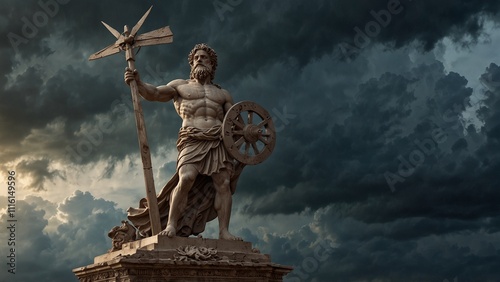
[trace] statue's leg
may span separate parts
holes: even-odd
[[[179,176],[179,181],[177,185],[171,193],[170,200],[170,207],[167,225],[165,229],[159,235],[166,235],[170,237],[174,237],[176,235],[177,223],[182,213],[186,207],[188,198],[188,194],[191,189],[198,174],[198,172],[195,166],[191,164],[187,164],[180,167],[178,172]]]
[[[230,187],[230,176],[229,172],[225,168],[218,173],[212,175],[213,184],[216,190],[216,194],[215,198],[214,207],[217,213],[219,224],[219,239],[236,240],[242,240],[241,238],[233,235],[229,233],[228,228],[230,220],[230,216],[232,204],[232,197]]]

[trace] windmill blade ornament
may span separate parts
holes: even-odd
[[[123,34],[119,32],[107,24],[103,22],[103,24],[113,35],[117,39],[116,42],[90,56],[88,60],[95,60],[124,51],[126,60],[130,69],[135,71],[135,61],[133,49],[139,47],[152,45],[165,44],[173,42],[173,34],[168,26],[139,35],[137,33],[151,11],[152,5],[137,23],[131,30],[125,25]],[[160,218],[159,214],[155,187],[153,178],[151,158],[142,108],[140,103],[138,87],[136,81],[132,80],[129,85],[130,86],[135,116],[140,149],[146,188],[146,196],[149,212],[151,225],[152,235],[158,234],[161,230]]]
[[[123,50],[125,50],[125,45],[129,44],[132,49],[143,46],[144,46],[173,43],[173,34],[168,26],[136,36],[137,33],[140,28],[149,14],[152,8],[152,5],[135,26],[128,33],[128,28],[126,25],[123,33],[119,32],[104,22],[101,23],[117,38],[116,42],[93,54],[89,58],[89,60],[94,60],[118,53]]]

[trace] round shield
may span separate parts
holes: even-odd
[[[271,154],[274,148],[276,140],[276,135],[274,125],[271,116],[266,110],[256,103],[248,101],[242,101],[233,105],[226,114],[222,125],[223,135],[223,142],[230,155],[241,163],[249,165],[254,165],[262,162]]]

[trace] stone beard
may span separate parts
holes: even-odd
[[[206,80],[204,79],[209,78],[212,76],[212,72],[211,69],[205,66],[201,65],[197,65],[191,69],[190,77],[193,78],[195,78],[199,80]]]

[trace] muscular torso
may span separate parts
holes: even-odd
[[[182,127],[191,126],[202,129],[207,129],[217,125],[221,125],[224,117],[224,106],[227,101],[224,91],[211,84],[205,85],[192,81],[186,81],[186,83],[174,86],[177,91],[177,95],[174,99],[174,105],[179,115],[183,120]]]

